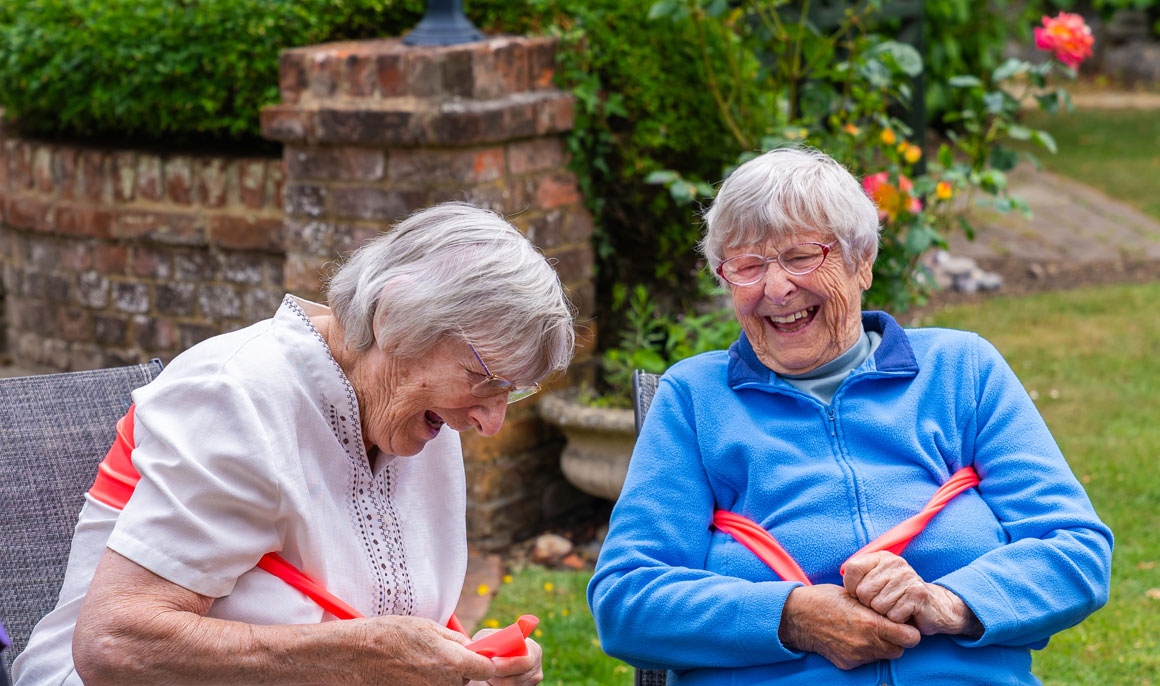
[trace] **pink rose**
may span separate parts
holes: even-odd
[[[1084,60],[1092,56],[1092,47],[1094,40],[1091,31],[1080,15],[1061,12],[1054,18],[1042,16],[1043,27],[1034,29],[1036,47],[1041,50],[1053,52],[1060,61],[1074,69],[1078,67]]]
[[[922,204],[920,200],[911,194],[913,190],[913,183],[904,175],[898,175],[898,186],[889,183],[890,174],[884,171],[864,177],[862,185],[865,191],[875,203],[877,207],[880,221],[895,221],[900,213],[904,210],[912,214],[916,214],[922,211]]]

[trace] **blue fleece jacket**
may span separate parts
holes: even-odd
[[[866,312],[864,328],[882,333],[881,346],[840,385],[828,406],[791,386],[760,363],[744,334],[728,351],[708,353],[675,364],[662,379],[641,431],[588,594],[604,651],[638,667],[671,669],[670,684],[868,685],[1032,684],[1030,649],[1044,648],[1050,635],[1077,623],[1104,604],[1108,597],[1112,540],[1017,377],[992,345],[973,333],[939,329],[903,329],[885,313]],[[947,587],[966,601],[986,630],[978,639],[929,635],[900,658],[842,671],[818,654],[792,651],[779,642],[778,630],[785,598],[798,583],[782,581],[748,549],[710,526],[713,510],[723,508],[758,521],[795,557],[813,583],[841,584],[839,565],[866,543],[918,511],[951,474],[969,464],[980,474],[980,485],[957,496],[902,553],[921,578]]]

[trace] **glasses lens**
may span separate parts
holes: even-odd
[[[540,389],[539,385],[528,388],[518,388],[510,392],[509,393],[507,402],[510,404],[523,400],[537,393]]]
[[[764,258],[756,255],[741,255],[722,262],[722,275],[728,281],[736,285],[747,285],[758,282],[763,276],[767,264]]]
[[[512,382],[498,377],[488,377],[473,386],[471,390],[472,394],[477,397],[485,398],[511,392],[518,390]]]
[[[821,264],[825,256],[825,252],[822,246],[817,244],[800,244],[791,247],[780,253],[778,258],[781,265],[787,272],[799,275],[808,273],[818,268]]]

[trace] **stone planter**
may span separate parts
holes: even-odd
[[[635,440],[634,416],[632,410],[590,407],[579,402],[573,389],[547,395],[539,402],[539,413],[543,419],[559,428],[565,435],[567,442],[561,457],[561,468],[568,481],[585,493],[612,500],[617,500],[624,481]]]

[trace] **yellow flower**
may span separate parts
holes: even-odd
[[[861,132],[860,128],[856,126],[851,123],[847,123],[843,128],[844,131],[854,136],[858,136]]]
[[[485,627],[490,628],[499,628],[500,624],[497,619],[491,618],[493,619],[486,619],[483,623]]]
[[[564,616],[568,616],[569,614],[569,609],[564,607],[561,611],[561,615]]]
[[[808,129],[803,128],[798,130],[798,136],[802,139],[804,139],[808,137],[809,133]]]
[[[534,635],[537,639],[538,638],[542,637],[543,633],[541,629],[537,629],[535,630],[534,631]]]
[[[485,584],[480,584],[477,588],[478,595],[483,596],[489,594],[490,588]]]
[[[896,141],[896,137],[893,131],[889,129],[884,129],[880,135],[880,139],[883,144],[889,146],[894,145]]]
[[[902,153],[906,153],[910,146],[909,142],[905,141],[899,143],[896,148],[897,152]]]
[[[922,156],[922,150],[918,146],[910,145],[903,154],[908,163],[913,164],[917,163]]]
[[[554,585],[550,582],[546,582],[544,585],[544,590],[548,592],[550,592],[554,590]]]
[[[510,575],[504,575],[502,578],[503,583],[508,584],[512,582],[514,578]]]
[[[951,198],[953,194],[952,185],[946,181],[940,181],[936,187],[936,197],[942,200],[946,200]]]

